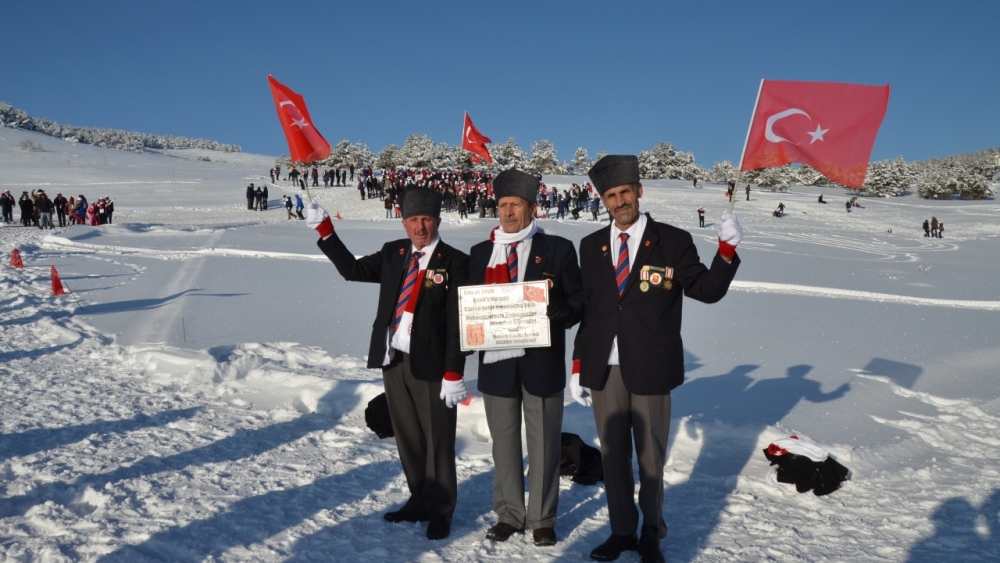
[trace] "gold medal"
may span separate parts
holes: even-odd
[[[643,280],[640,284],[640,289],[643,293],[648,291],[650,286],[648,282]]]
[[[672,289],[672,283],[669,279],[664,282],[664,286],[667,291],[668,289],[668,291]]]
[[[424,287],[427,288],[432,288],[434,284],[433,280],[430,278],[426,278],[428,279],[425,279]]]

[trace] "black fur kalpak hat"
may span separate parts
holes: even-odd
[[[493,182],[493,192],[498,202],[501,198],[515,196],[524,199],[530,204],[535,204],[540,182],[538,178],[527,173],[514,169],[510,169],[501,172],[495,178]]]
[[[412,216],[423,215],[439,218],[441,211],[442,195],[437,191],[425,188],[417,187],[409,187],[400,192],[399,196],[402,218],[406,219]]]
[[[636,184],[640,182],[638,159],[635,155],[607,155],[602,158],[589,170],[588,175],[597,191],[602,195],[609,189],[627,184]]]

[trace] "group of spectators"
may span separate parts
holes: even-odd
[[[929,222],[926,218],[923,222],[922,227],[924,231],[924,237],[942,238],[944,229],[943,222],[939,221],[936,217],[932,217]]]
[[[8,190],[0,195],[0,208],[4,224],[13,223],[13,210],[16,204],[20,211],[20,225],[27,227],[36,227],[40,229],[60,227],[75,224],[95,226],[112,223],[115,203],[108,195],[90,204],[82,193],[76,197],[65,198],[60,192],[51,200],[43,189],[29,193],[25,190],[18,200]],[[53,214],[55,214],[58,225],[53,223]]]
[[[303,190],[311,177],[312,187],[318,187],[318,183],[321,177],[324,187],[334,187],[347,186],[349,181],[353,181],[355,177],[355,168],[353,164],[346,168],[337,167],[325,169],[321,174],[318,167],[305,168],[300,172],[295,166],[289,169],[285,180],[293,185],[299,185]],[[271,183],[281,182],[281,166],[277,165],[270,170]],[[372,168],[365,169],[370,173]]]

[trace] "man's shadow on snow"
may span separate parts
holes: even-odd
[[[230,462],[253,457],[299,439],[313,432],[325,430],[333,427],[339,418],[339,413],[332,416],[318,413],[307,413],[294,419],[260,428],[239,428],[232,435],[198,448],[167,456],[145,456],[134,463],[102,474],[83,475],[70,482],[53,482],[41,484],[26,494],[7,498],[0,507],[0,516],[23,515],[32,507],[51,500],[66,506],[70,505],[79,492],[88,487],[101,491],[105,485],[128,479],[134,479],[162,472],[182,470],[191,466],[198,466],[221,462]],[[322,412],[345,413],[354,409],[361,401],[360,386],[371,383],[367,381],[340,381],[336,387],[320,399],[318,410]],[[344,386],[354,387],[345,392]]]
[[[1000,561],[1000,489],[996,489],[978,510],[965,498],[959,497],[948,499],[937,508],[932,516],[935,526],[933,535],[918,542],[910,551],[907,563],[938,563],[944,561]],[[984,518],[987,529],[982,534],[976,530],[977,522],[980,518]]]
[[[205,519],[193,521],[183,526],[169,528],[157,533],[139,545],[123,547],[96,560],[100,563],[145,561],[196,562],[218,557],[233,547],[241,547],[265,541],[269,538],[301,523],[324,510],[335,510],[339,507],[355,507],[373,491],[381,490],[400,473],[398,462],[384,461],[355,467],[345,473],[324,477],[304,486],[278,490],[234,502],[222,513]],[[351,543],[331,542],[316,546],[311,554],[324,553],[332,560],[350,560],[344,549]],[[372,518],[356,516],[347,521],[364,520],[364,525],[352,532],[369,538],[372,543],[379,544],[385,539],[372,534]],[[336,530],[345,524],[339,524],[332,529]],[[386,543],[386,550],[395,549]]]
[[[757,450],[757,441],[766,428],[779,422],[803,400],[819,403],[840,399],[851,389],[847,382],[831,393],[823,393],[819,382],[806,378],[813,366],[799,365],[789,367],[784,378],[754,380],[749,375],[760,367],[755,365],[739,365],[726,374],[695,379],[684,384],[673,392],[672,420],[690,417],[684,425],[691,438],[703,437],[703,444],[689,480],[684,484],[665,487],[664,515],[671,532],[663,546],[671,555],[671,561],[684,562],[693,560],[705,545],[708,537],[716,528],[740,473]],[[718,421],[733,428],[723,436],[712,430]],[[676,428],[671,431],[672,439],[680,429]]]
[[[85,424],[55,428],[35,428],[16,433],[0,434],[0,462],[13,457],[29,455],[80,441],[94,434],[102,435],[114,433],[122,434],[143,428],[165,425],[172,422],[192,417],[200,411],[200,407],[164,411],[151,415],[140,413],[128,419],[112,420],[100,420]]]

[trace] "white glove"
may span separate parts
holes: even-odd
[[[570,378],[569,384],[571,395],[576,402],[585,407],[588,407],[592,405],[592,401],[589,389],[582,387],[579,381],[580,376],[579,373],[573,373]]]
[[[735,247],[739,244],[743,237],[743,231],[734,213],[724,212],[721,217],[722,221],[719,232],[719,240]]]
[[[461,402],[466,400],[468,394],[463,379],[452,381],[445,379],[442,380],[442,386],[440,394],[440,398],[445,401],[448,408],[452,408]]]
[[[316,229],[322,222],[330,217],[327,211],[314,199],[306,206],[306,216],[307,226],[312,229]]]

